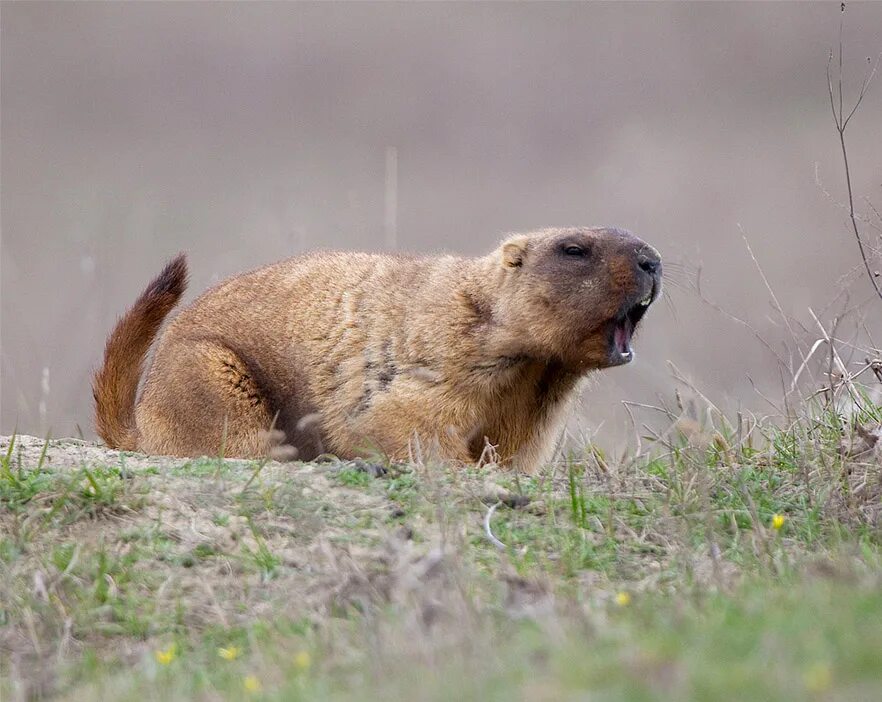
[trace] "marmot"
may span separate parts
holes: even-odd
[[[297,457],[307,461],[326,451],[346,459],[376,451],[392,460],[407,460],[416,440],[443,458],[466,463],[477,461],[489,443],[502,465],[529,471],[547,458],[579,379],[591,371],[632,361],[631,336],[661,287],[661,258],[656,250],[629,232],[611,228],[564,228],[513,235],[484,257],[379,255],[363,253],[314,253],[296,257],[230,278],[211,289],[178,314],[161,335],[139,399],[138,386],[148,351],[164,320],[186,288],[187,270],[183,254],[172,260],[119,321],[106,343],[104,363],[93,379],[97,433],[113,448],[179,456],[218,455],[253,458],[265,455],[274,435],[297,449]]]

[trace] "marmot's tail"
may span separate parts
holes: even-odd
[[[93,376],[93,394],[95,402],[95,429],[109,447],[126,450],[135,450],[137,446],[137,431],[135,423],[135,406],[138,386],[147,353],[163,321],[184,292],[187,282],[187,268],[185,254],[180,254],[170,262],[148,286],[133,305],[117,323],[106,343],[103,365]]]

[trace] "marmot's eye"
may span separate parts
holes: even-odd
[[[564,247],[563,251],[567,256],[581,257],[585,256],[587,252],[582,248],[578,246],[574,245],[569,245]]]

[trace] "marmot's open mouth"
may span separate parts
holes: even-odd
[[[653,291],[649,291],[645,298],[626,310],[612,322],[611,359],[613,365],[625,364],[633,360],[634,354],[631,344],[631,340],[637,325],[644,315],[653,300]]]

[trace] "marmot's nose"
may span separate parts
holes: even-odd
[[[661,267],[661,259],[658,253],[652,248],[647,246],[637,252],[637,263],[640,268],[647,273],[654,276],[659,274]]]

